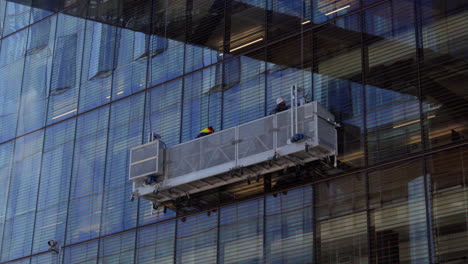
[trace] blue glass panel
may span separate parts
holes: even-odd
[[[149,91],[148,92],[147,105],[148,117],[149,117],[147,129],[148,129],[147,133],[152,132],[159,134],[168,147],[179,143],[180,128],[181,106],[182,80],[180,79],[163,85],[161,85]]]
[[[34,227],[33,254],[47,250],[49,246],[45,242],[51,239],[64,243],[68,201],[69,196],[73,154],[75,130],[75,119],[71,119],[48,128],[45,133],[45,141],[39,190],[36,221]]]
[[[21,135],[40,128],[44,125],[47,108],[48,91],[50,84],[50,75],[52,71],[52,57],[54,45],[56,23],[57,15],[31,26],[26,54],[26,59],[24,73],[24,77],[19,114],[17,135]]]
[[[0,35],[1,37],[4,29],[4,18],[6,10],[7,2],[6,0],[0,0]]]
[[[262,262],[263,258],[264,226],[263,227],[264,217],[263,198],[232,206],[221,209],[220,223],[219,246],[218,250],[219,258],[219,262],[224,263],[249,263],[253,264]]]
[[[79,78],[81,70],[81,64],[83,52],[84,31],[85,27],[85,20],[62,14],[58,14],[58,24],[55,43],[55,47],[53,59],[51,83],[49,94],[48,119],[48,123],[52,123],[69,117],[77,113]]]
[[[346,160],[347,164],[357,166],[361,166],[363,162],[363,149],[364,104],[363,100],[364,96],[362,81],[362,37],[360,23],[361,15],[355,14],[343,18],[321,27],[314,30],[314,39],[315,53],[313,81],[313,98],[333,113],[335,117],[342,125],[342,134],[338,139],[341,147],[339,154],[339,160]]]
[[[33,0],[31,1],[36,2],[36,6],[40,6],[38,7],[32,7],[31,10],[31,20],[30,22],[31,24],[43,19],[47,16],[48,16],[52,15],[57,8],[57,2],[60,0]],[[41,2],[38,5],[37,2]]]
[[[139,214],[138,221],[138,225],[140,226],[169,219],[176,217],[176,213],[170,209],[166,208],[166,212],[164,212],[164,207],[160,207],[156,210],[153,209],[153,205],[149,202],[143,201],[145,200],[140,200],[138,212]]]
[[[2,40],[0,54],[0,106],[0,123],[2,124],[0,127],[0,143],[14,137],[16,129],[21,88],[23,76],[24,63],[24,59],[27,37],[27,30],[24,30]]]
[[[108,102],[110,101],[110,94],[112,81],[112,77],[114,69],[114,54],[116,42],[116,27],[88,20],[86,24],[86,31],[84,44],[83,63],[81,77],[81,81],[79,105],[79,111],[83,112]]]
[[[182,141],[190,140],[195,138],[201,129],[210,126],[214,127],[218,132],[221,128],[222,84],[222,65],[216,65],[189,75],[185,77],[184,82],[183,117],[182,115]]]
[[[126,263],[130,264],[134,262],[135,244],[136,234],[135,230],[118,235],[104,238],[100,240],[99,261],[98,263]]]
[[[68,247],[64,249],[63,258],[63,263],[69,263],[92,264],[96,264],[98,257],[98,241],[91,241],[91,242],[75,245],[77,246]]]
[[[313,232],[312,228],[313,198],[312,186],[308,186],[301,188],[281,193],[276,196],[270,196],[266,197],[266,217],[265,228],[266,232],[265,243],[265,251],[264,255],[267,263],[305,263],[310,262],[313,258]]]
[[[137,212],[138,202],[131,202],[129,198],[132,191],[132,183],[128,179],[129,157],[129,149],[142,144],[144,112],[144,94],[142,93],[112,104],[111,111],[108,145],[109,143],[106,165],[106,171],[103,208],[102,217],[102,227],[101,236],[131,228],[136,226]]]
[[[152,56],[151,61],[151,86],[155,85],[172,79],[180,76],[183,74],[184,64],[184,53],[185,45],[181,42],[173,40],[168,40],[164,38],[157,36],[151,36],[151,52]],[[162,42],[168,44],[158,44]]]
[[[117,62],[116,69],[114,73],[114,78],[112,96],[114,98],[120,98],[136,92],[145,88],[147,84],[146,83],[149,48],[149,36],[142,33],[124,29],[118,29],[117,34],[117,43],[118,47],[116,57]]]
[[[380,0],[363,0],[363,4],[366,5],[374,3]]]
[[[30,264],[31,258],[24,258],[26,259],[22,259],[14,261],[9,262],[7,263],[20,264]]]
[[[58,264],[60,263],[57,254],[53,253],[49,253],[47,254],[42,254],[37,256],[31,257],[31,261],[30,264],[41,264],[45,263],[52,264]],[[47,244],[46,242],[45,244]]]
[[[265,62],[249,58],[242,56],[244,57],[227,62],[225,66],[225,74],[226,90],[223,98],[224,102],[223,107],[223,129],[238,125],[250,121],[263,117],[265,112],[264,106],[265,92],[265,78],[264,74],[266,66]]]
[[[268,36],[269,39],[275,39],[286,35],[290,35],[294,32],[299,32],[302,28],[311,26],[312,12],[311,2],[316,2],[309,0],[268,0],[268,9],[273,11],[268,13],[269,21],[269,25],[267,29],[269,33]]]
[[[27,0],[25,4],[21,4],[9,1],[7,1],[5,17],[4,22],[4,27],[3,36],[8,35],[16,31],[29,25],[31,8],[28,4],[30,5],[31,0]]]
[[[6,209],[8,198],[8,191],[10,179],[11,169],[13,154],[14,141],[6,143],[0,145],[0,254],[2,247],[2,239],[3,229],[4,223],[6,219]]]
[[[6,218],[3,239],[3,248],[0,260],[3,261],[29,255],[31,250],[34,220],[37,202],[37,196],[41,164],[43,141],[43,130],[15,140],[16,144],[14,158],[14,162],[11,177],[11,181],[8,196],[15,198],[8,201]]]
[[[276,99],[279,97],[285,98],[287,105],[291,105],[291,98],[290,93],[292,85],[298,85],[298,87],[308,90],[305,86],[306,84],[310,85],[309,78],[303,78],[303,73],[301,70],[293,68],[285,68],[281,66],[270,63],[267,64],[269,72],[266,76],[267,80],[267,94],[266,98],[267,112],[270,113],[276,106]],[[306,94],[307,97],[310,98],[310,94]]]
[[[421,151],[420,103],[418,99],[417,76],[417,63],[414,9],[414,4],[398,0],[387,2],[365,10],[364,38],[367,52],[367,74],[366,98],[368,115],[367,120],[369,162],[371,163],[383,161],[396,156]]]
[[[329,20],[348,13],[357,9],[360,7],[360,0],[319,0],[317,1],[312,1],[313,9],[313,23],[318,24],[325,22]]]
[[[270,8],[275,12],[286,14],[291,16],[298,17],[310,18],[311,5],[310,1],[290,0],[270,0],[271,1],[269,4]]]
[[[189,73],[198,69],[208,66],[221,60],[222,53],[218,52],[218,51],[203,47],[192,45],[186,45],[185,58],[185,72]]]
[[[169,222],[163,223],[156,225],[143,228],[138,231],[138,235],[136,249],[136,263],[156,263],[167,264],[174,263],[175,245],[175,221],[171,221]]]
[[[214,212],[209,216],[205,213],[204,213],[188,217],[183,221],[179,219],[177,225],[176,248],[176,263],[215,263],[217,256],[217,235],[218,213]],[[203,255],[199,253],[203,251]]]
[[[108,107],[103,107],[79,117],[77,127],[77,137],[75,145],[69,211],[69,220],[67,224],[67,232],[66,243],[69,244],[94,238],[98,236],[100,231],[105,169],[106,150],[107,142],[107,133],[109,114]]]

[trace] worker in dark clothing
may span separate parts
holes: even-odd
[[[198,134],[196,138],[198,138],[209,135],[215,132],[214,128],[210,126],[208,126],[208,127],[201,130],[199,134]]]
[[[274,109],[269,113],[271,114],[275,114],[289,109],[290,107],[286,105],[286,101],[281,97],[278,97],[276,101],[277,105],[276,105],[275,109]]]

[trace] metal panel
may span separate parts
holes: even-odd
[[[239,126],[239,159],[265,152],[273,150],[273,135],[274,131],[273,122],[273,115],[268,117],[264,118]]]
[[[136,147],[131,150],[131,163],[133,163],[144,160],[151,157],[155,157],[158,156],[159,152],[159,141],[157,140],[146,144]]]
[[[333,114],[332,114],[324,107],[316,102],[314,102],[316,106],[317,110],[316,113],[317,111],[318,116],[319,116],[323,118],[328,120],[333,121],[335,120]]]
[[[130,168],[130,179],[133,179],[146,176],[153,174],[158,171],[157,170],[157,157],[154,157],[141,162],[135,163],[137,164],[132,164]]]
[[[235,160],[235,128],[231,128],[209,136],[201,138],[200,161],[200,170],[212,167],[226,163]]]
[[[166,162],[167,170],[166,175],[168,179],[177,177],[188,174],[195,171],[198,171],[200,167],[200,143],[202,138],[187,142],[183,144],[177,145],[172,147],[167,150],[167,157]]]
[[[298,111],[298,132],[305,135],[310,140],[314,141],[317,133],[315,126],[316,118],[316,116],[314,112],[314,104],[310,104],[299,108]]]
[[[158,140],[136,147],[131,150],[130,157],[131,164],[130,165],[130,180],[134,180],[151,175],[163,175],[163,170],[162,157],[163,151],[162,146]]]
[[[291,130],[291,119],[290,112],[291,110],[287,111],[286,111],[276,114],[277,122],[277,148],[283,147],[283,146],[287,145],[287,141],[292,137]]]
[[[319,144],[324,146],[328,148],[330,151],[334,151],[336,153],[337,148],[336,143],[336,138],[337,134],[336,130],[333,125],[329,122],[326,121],[321,118],[320,117],[317,121],[318,126]]]

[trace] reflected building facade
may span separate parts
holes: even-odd
[[[468,118],[467,31],[467,2],[461,0],[97,0],[0,0],[0,263],[465,263],[468,258]],[[330,169],[325,162],[298,165],[248,183],[242,182],[200,194],[181,206],[153,209],[146,200],[129,201],[132,187],[128,180],[129,150],[148,141],[150,132],[157,132],[168,146],[172,146],[195,138],[199,130],[209,125],[219,131],[268,115],[279,96],[289,99],[290,85],[302,87],[309,101],[319,101],[340,121],[338,168]],[[49,251],[48,240],[57,240],[61,249],[59,254]]]

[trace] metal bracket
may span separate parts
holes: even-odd
[[[159,191],[161,185],[159,184],[157,184],[155,188],[155,190],[153,190],[153,194],[157,194]]]
[[[317,114],[318,117],[335,126],[335,128],[340,128],[341,126],[340,122],[334,121],[329,118],[325,118],[320,116]]]
[[[242,139],[238,139],[236,140],[232,140],[231,143],[233,145],[241,143],[243,140]]]
[[[235,171],[240,170],[240,175],[241,177],[243,173],[242,170],[243,167],[239,165],[240,166],[236,166],[229,169],[229,175],[232,177],[238,177],[240,176],[235,173],[237,172]]]
[[[272,160],[273,161],[277,160],[280,156],[279,153],[275,152],[272,157],[268,158],[268,160]]]
[[[130,201],[133,202],[136,197],[139,197],[138,192],[137,190],[133,191],[131,194]]]

